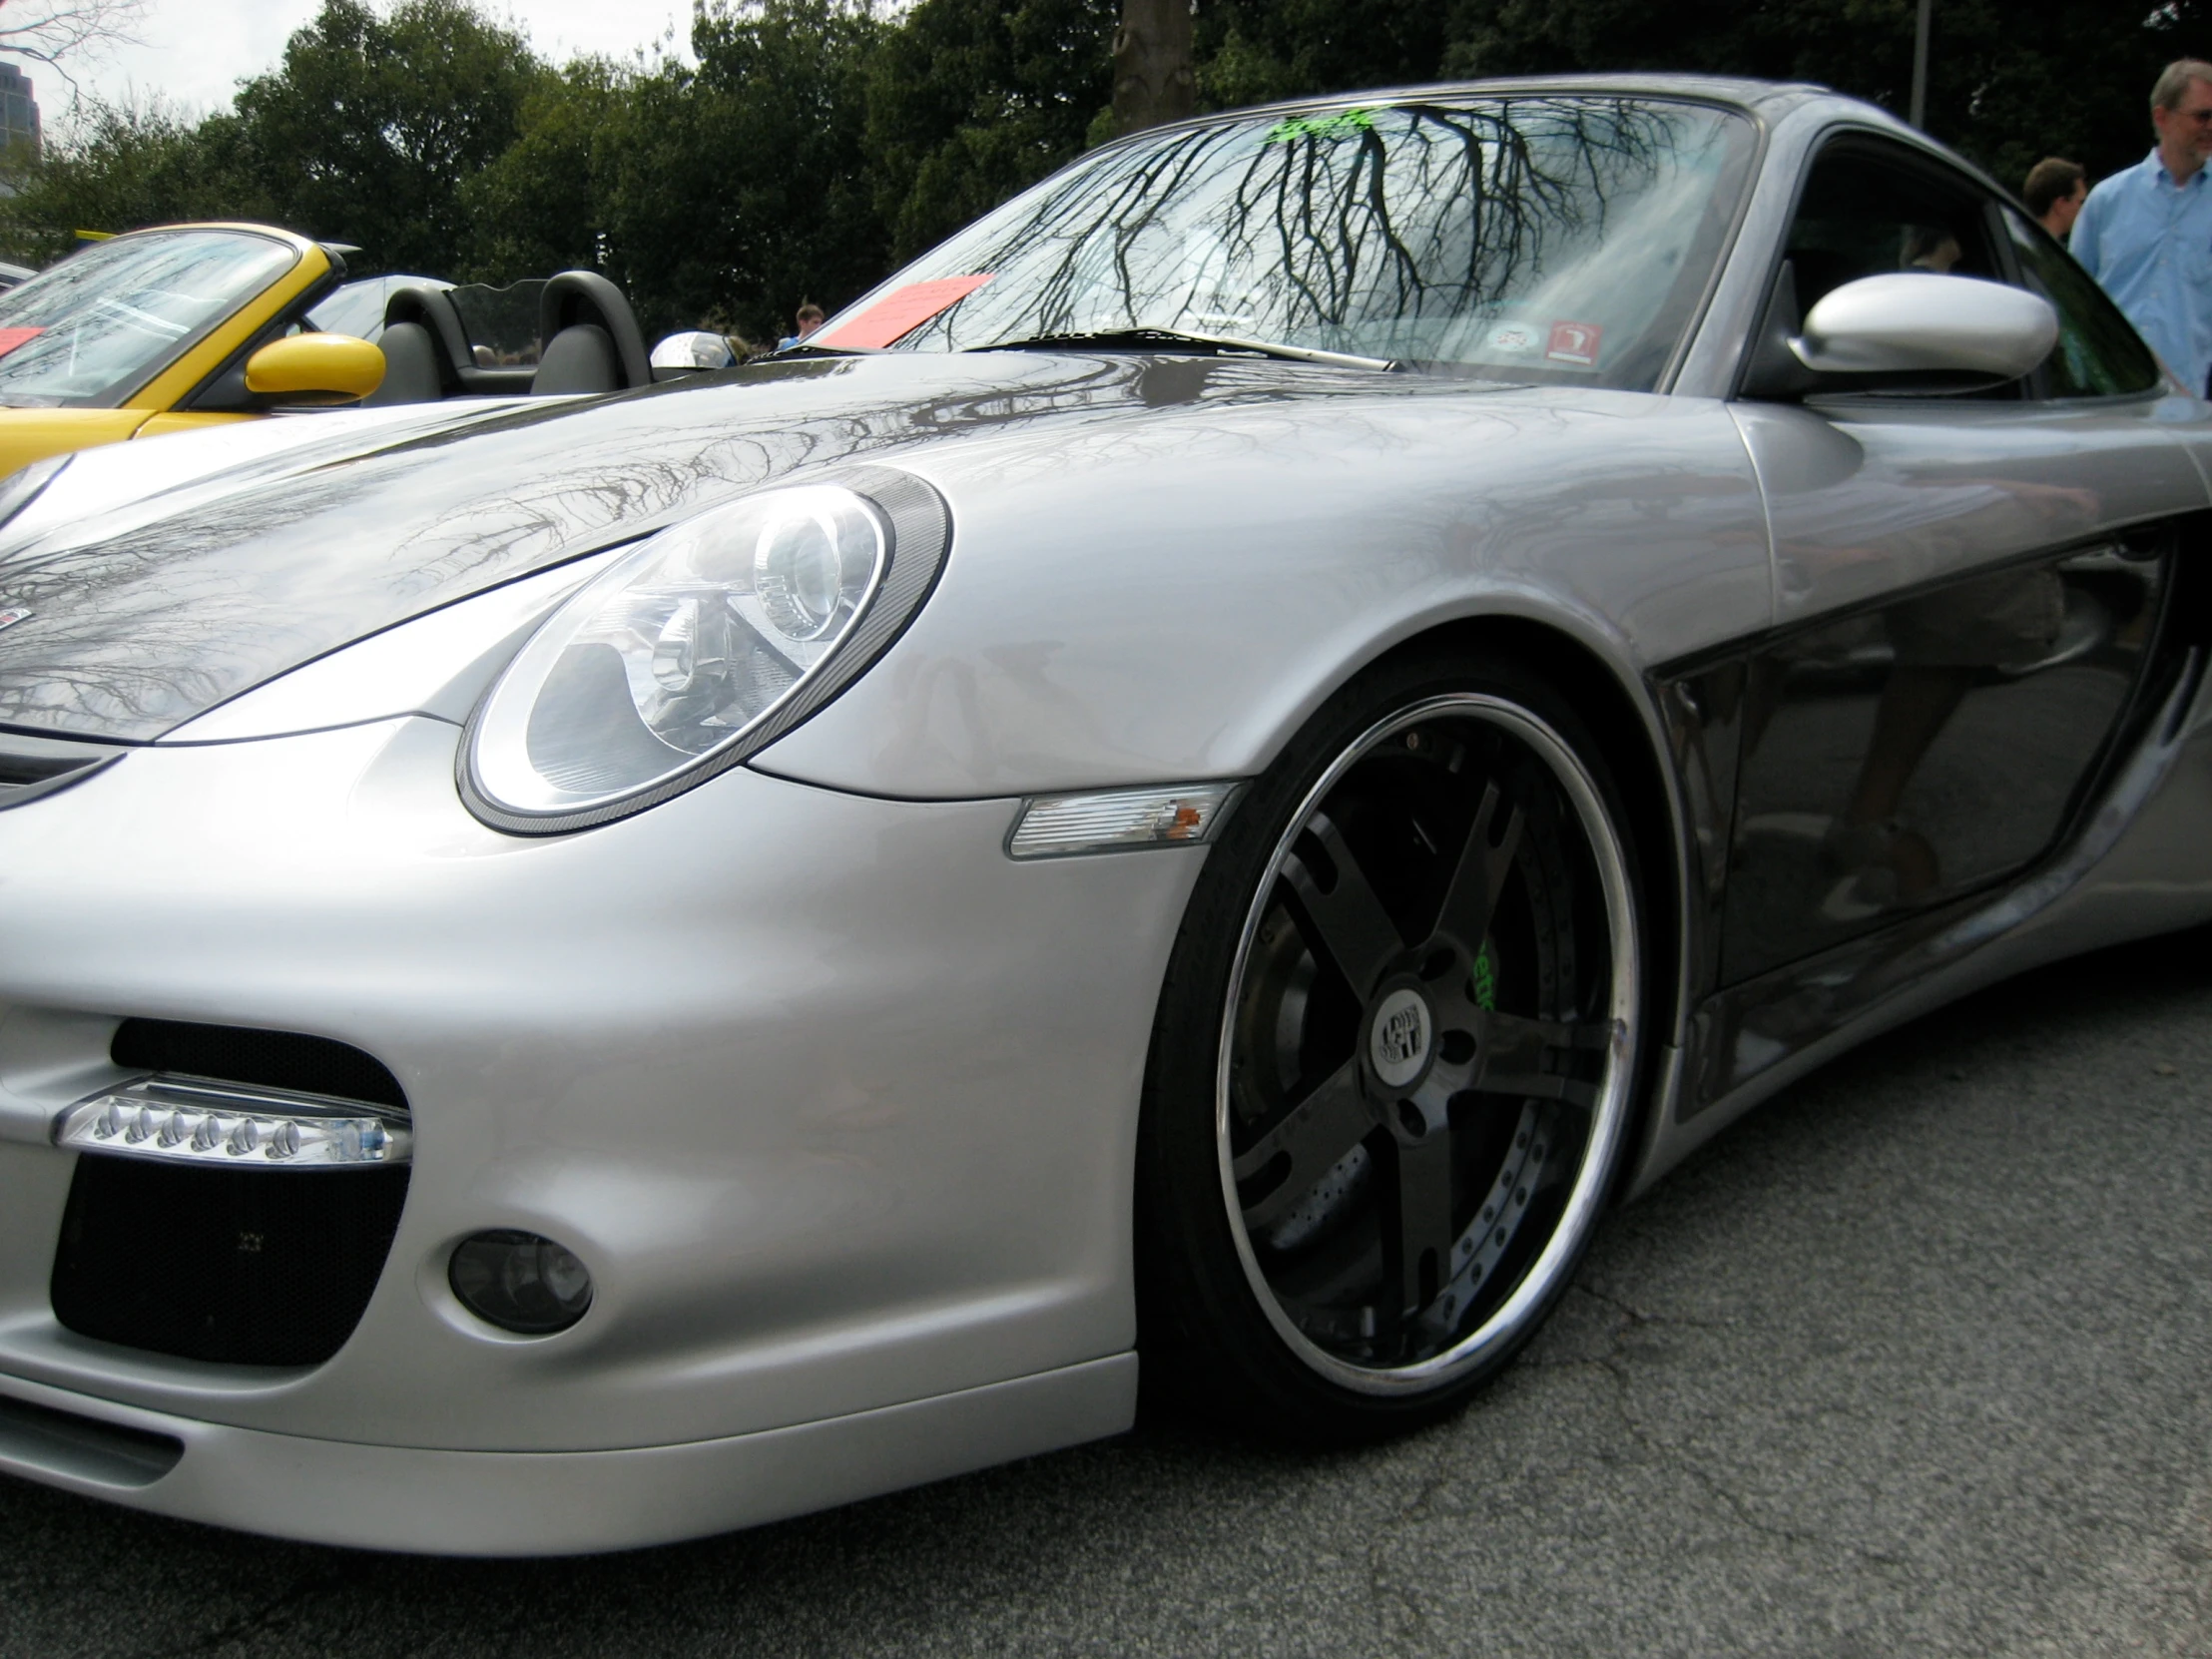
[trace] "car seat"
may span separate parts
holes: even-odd
[[[569,271],[548,279],[540,300],[540,358],[530,386],[533,394],[605,393],[653,383],[646,346],[631,307],[617,285],[593,272]]]
[[[466,349],[465,336],[451,300],[441,290],[410,284],[394,290],[386,299],[384,331],[379,341],[387,362],[384,380],[360,405],[365,407],[407,404],[441,399],[461,389],[455,353]]]

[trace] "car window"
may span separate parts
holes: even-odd
[[[289,244],[245,231],[178,231],[140,234],[95,245],[0,295],[0,404],[16,406],[110,406],[136,390],[189,346],[294,267],[299,256]]]
[[[543,343],[539,337],[541,297],[547,282],[544,278],[524,278],[502,287],[466,283],[448,289],[477,368],[530,368],[538,363]]]
[[[1167,329],[1400,360],[1474,364],[1495,376],[1645,389],[1657,383],[1704,291],[1744,189],[1756,134],[1741,116],[1702,106],[1620,96],[1553,95],[1404,102],[1287,117],[1276,113],[1170,128],[1098,151],[982,220],[824,326],[817,343],[959,351],[1048,336]]]
[[[440,278],[406,274],[390,274],[348,281],[325,296],[305,319],[306,329],[348,334],[374,341],[381,337],[387,300],[398,289],[409,285],[442,291],[452,285]]]
[[[1961,181],[1950,181],[1884,147],[1856,138],[1834,143],[1814,164],[1792,226],[1786,252],[1794,265],[1798,301],[1806,311],[1829,291],[1850,281],[1887,273],[1918,271],[2002,279],[1990,241],[1984,197]]]
[[[2050,237],[2009,206],[2002,211],[2025,285],[2051,303],[2060,321],[2059,339],[2044,367],[2048,395],[2059,398],[2121,395],[2152,390],[2161,382],[2156,355],[2097,284]]]

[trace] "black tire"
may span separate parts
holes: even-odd
[[[1137,1247],[1145,1390],[1265,1434],[1327,1444],[1373,1439],[1452,1411],[1510,1361],[1564,1293],[1612,1187],[1626,1143],[1641,1046],[1645,917],[1623,802],[1601,752],[1570,702],[1525,665],[1421,651],[1381,663],[1338,692],[1237,804],[1199,879],[1172,955],[1154,1030],[1138,1144]]]

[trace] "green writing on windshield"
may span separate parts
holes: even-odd
[[[1266,134],[1264,144],[1291,143],[1302,137],[1322,139],[1342,139],[1373,131],[1374,121],[1371,111],[1360,109],[1324,116],[1289,118],[1279,123]]]

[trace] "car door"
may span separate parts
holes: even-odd
[[[1799,403],[1740,398],[1732,405],[1768,502],[1776,582],[1774,634],[1719,672],[1742,719],[1735,810],[1723,908],[1719,982],[1734,986],[2017,875],[2059,842],[2144,692],[2178,545],[2208,503],[2203,478],[2175,436],[2175,423],[2202,423],[2205,405],[2169,395],[2149,350],[2058,247],[1965,174],[1895,140],[1844,132],[1814,155],[1783,251],[1803,308],[1848,279],[1912,268],[2023,283],[2041,290],[2061,313],[2060,345],[2028,381],[1966,390],[1811,396]]]

